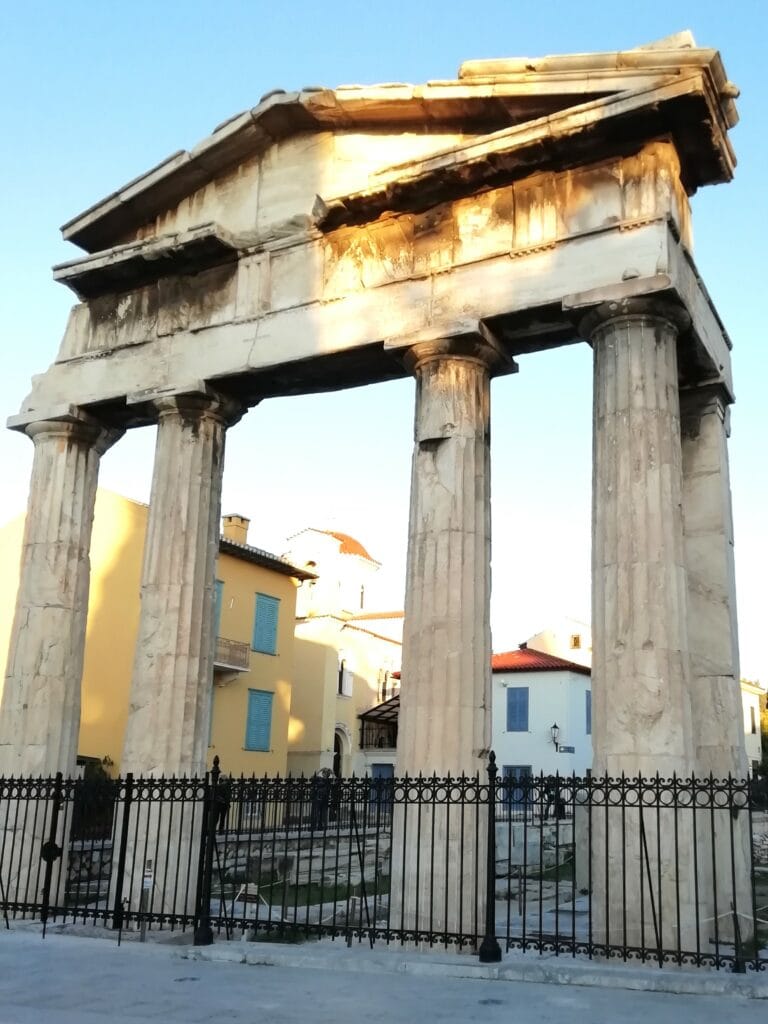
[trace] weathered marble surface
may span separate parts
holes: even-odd
[[[154,470],[142,578],[140,619],[122,763],[123,771],[145,776],[202,775],[205,769],[212,677],[215,562],[218,548],[221,489],[226,425],[243,410],[232,408],[219,396],[187,395],[155,399],[159,417]]]
[[[15,617],[0,711],[0,775],[51,776],[60,770],[65,776],[74,773],[80,722],[80,690],[84,651],[90,573],[89,550],[100,456],[120,434],[104,430],[95,420],[85,418],[37,422],[26,429],[35,446]]]

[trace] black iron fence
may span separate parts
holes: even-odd
[[[499,778],[492,758],[486,777],[377,779],[365,778],[227,778],[216,767],[203,779],[149,779],[89,780],[49,779],[0,780],[0,900],[6,924],[22,919],[91,922],[119,930],[190,930],[198,943],[248,933],[257,940],[294,941],[323,937],[476,949],[487,962],[512,949],[747,970],[768,968],[768,814],[764,790],[753,780],[539,777]]]

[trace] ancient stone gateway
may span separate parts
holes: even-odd
[[[740,724],[727,437],[732,389],[729,340],[693,263],[689,198],[700,186],[731,180],[735,162],[727,134],[738,118],[720,56],[683,35],[626,52],[465,63],[457,80],[271,94],[186,152],[180,152],[66,224],[63,236],[87,252],[54,271],[78,295],[57,356],[8,425],[31,436],[35,449],[19,596],[0,719],[0,772],[30,774],[72,770],[76,752],[93,504],[100,454],[126,430],[157,422],[158,432],[143,580],[141,621],[124,758],[125,771],[159,774],[203,772],[210,678],[214,564],[226,432],[247,409],[272,397],[341,388],[413,374],[417,382],[408,560],[398,772],[475,773],[489,745],[490,551],[489,379],[515,370],[517,355],[581,340],[594,350],[593,670],[595,771],[600,774],[745,772]],[[464,864],[476,881],[483,866]]]

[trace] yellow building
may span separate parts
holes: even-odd
[[[217,638],[213,680],[209,762],[218,753],[223,770],[230,774],[285,774],[287,767],[287,743],[294,658],[294,625],[297,587],[301,581],[314,579],[312,571],[297,569],[281,558],[247,544],[248,520],[239,515],[225,516],[217,569]],[[128,710],[133,655],[139,620],[141,571],[148,507],[100,488],[97,495],[90,556],[92,567],[83,680],[79,756],[104,762],[112,774],[118,774]],[[0,664],[5,665],[15,603],[23,528],[23,515],[0,529]]]

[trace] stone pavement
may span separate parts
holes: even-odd
[[[732,988],[731,994],[697,995],[598,987],[600,975],[618,980],[625,969],[613,966],[592,969],[593,981],[562,973],[571,965],[526,957],[527,970],[548,963],[555,984],[493,979],[479,969],[474,958],[402,953],[327,942],[292,946],[258,943],[218,943],[204,950],[174,944],[125,942],[119,949],[114,941],[50,932],[44,941],[38,929],[0,930],[0,1024],[88,1024],[108,1020],[114,1024],[133,1024],[216,1021],[267,1021],[271,1024],[301,1024],[363,1020],[368,1024],[481,1022],[527,1024],[613,1024],[618,1018],[624,1024],[677,1024],[681,1016],[706,1024],[737,1019],[740,1024],[754,1024],[765,1019],[765,1003],[734,993],[733,982],[742,983],[742,993],[759,994],[742,979],[722,977]],[[640,970],[635,975],[673,977],[674,972]],[[515,961],[505,961],[501,968],[515,967]]]

